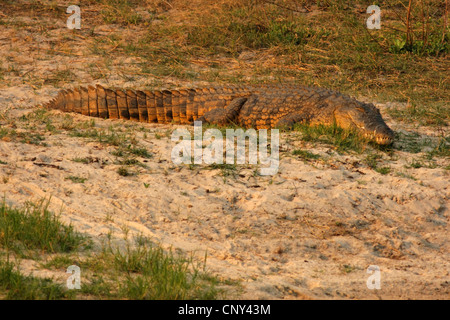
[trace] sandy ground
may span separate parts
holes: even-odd
[[[4,138],[0,143],[0,192],[12,204],[19,205],[27,201],[51,197],[51,208],[56,212],[62,211],[63,220],[71,223],[79,230],[100,239],[112,230],[119,238],[126,225],[131,234],[142,234],[161,244],[195,252],[201,257],[207,252],[207,270],[226,279],[241,280],[242,290],[231,298],[270,299],[448,299],[450,292],[450,268],[448,232],[450,197],[448,159],[435,158],[432,165],[419,168],[408,167],[413,159],[422,159],[424,154],[395,150],[392,155],[383,154],[383,164],[391,167],[391,172],[382,176],[361,161],[367,155],[338,154],[332,147],[301,142],[298,133],[282,133],[279,172],[273,176],[254,175],[255,166],[239,166],[231,175],[223,176],[221,169],[209,170],[205,164],[192,168],[174,165],[169,157],[174,144],[167,133],[177,127],[170,125],[139,124],[120,121],[95,119],[95,128],[135,126],[134,134],[140,146],[146,147],[154,156],[149,159],[137,158],[148,167],[133,167],[140,174],[124,177],[119,175],[111,152],[116,148],[89,139],[70,136],[67,130],[42,133],[46,145],[34,145]],[[44,34],[33,35],[29,31],[1,26],[0,56],[13,58],[2,58],[4,68],[15,64],[19,74],[6,74],[0,87],[0,128],[13,128],[23,115],[33,111],[36,105],[51,99],[59,89],[44,82],[42,87],[33,85],[32,81],[45,75],[48,70],[60,70],[70,65],[78,80],[65,86],[99,83],[106,85],[140,88],[149,83],[149,78],[136,76],[136,80],[127,83],[112,70],[107,80],[93,81],[85,69],[86,57],[75,55],[55,55],[50,59],[41,57],[46,46],[66,32],[62,24]],[[425,139],[433,139],[442,134],[432,128],[419,128],[398,123],[385,115],[389,125],[396,131],[406,134],[415,132]],[[369,290],[366,284],[369,265],[377,265],[381,271],[381,290]],[[319,159],[305,161],[291,154],[294,149],[305,149],[320,155]],[[122,58],[113,64],[131,68],[134,58]],[[85,183],[72,183],[67,176],[86,177]],[[90,118],[72,114],[75,124],[83,123]],[[91,157],[93,163],[83,164],[71,159]],[[72,52],[83,52],[83,47],[72,45]],[[389,105],[378,104],[384,114]],[[33,78],[25,78],[25,72],[33,73]],[[62,118],[62,114],[54,110],[53,116]],[[36,51],[35,43],[41,43],[40,52]],[[44,36],[47,42],[40,42]]]
[[[64,221],[72,223],[78,230],[99,238],[112,230],[119,238],[125,225],[134,234],[142,234],[160,243],[195,252],[200,256],[208,254],[207,264],[208,270],[226,279],[243,280],[243,298],[283,299],[312,298],[442,298],[448,298],[449,286],[448,213],[449,173],[441,168],[406,169],[411,157],[408,153],[396,152],[395,157],[385,161],[392,167],[391,174],[382,175],[364,165],[358,155],[340,155],[328,147],[307,145],[295,138],[297,133],[284,133],[281,138],[281,155],[279,171],[275,176],[256,176],[251,165],[239,166],[234,174],[225,177],[219,169],[209,170],[203,165],[193,168],[174,165],[169,157],[174,144],[166,134],[175,127],[168,125],[137,124],[148,129],[145,139],[142,132],[135,135],[139,143],[153,153],[153,157],[144,161],[148,168],[138,168],[139,175],[124,178],[116,173],[119,165],[113,164],[115,157],[109,153],[115,148],[84,138],[71,137],[66,133],[45,135],[46,147],[9,141],[0,142],[1,175],[6,178],[0,186],[0,193],[5,194],[8,201],[15,204],[51,197],[51,207],[56,213],[62,209]],[[369,290],[366,285],[368,265],[378,265],[381,271],[381,290]],[[16,119],[30,111],[28,102],[18,107],[15,96],[9,103],[2,102],[2,109],[9,108],[9,119]],[[22,94],[24,100],[34,99],[34,92],[25,86],[0,91],[1,98]],[[324,157],[317,160],[304,161],[292,155],[292,150],[304,148]],[[122,126],[125,122],[110,120],[96,120],[96,127],[107,129],[111,124]],[[92,157],[93,164],[76,163],[71,159]],[[83,184],[72,183],[67,176],[88,178]],[[75,123],[87,121],[82,115],[73,115]],[[395,171],[413,175],[415,179],[398,176]],[[395,129],[395,123],[388,123]]]

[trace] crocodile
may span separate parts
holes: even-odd
[[[233,124],[247,128],[264,129],[283,127],[291,127],[296,123],[308,123],[312,125],[335,125],[348,129],[354,129],[366,138],[382,145],[391,144],[394,139],[394,133],[383,120],[379,110],[373,104],[361,102],[347,95],[324,88],[293,85],[216,86],[197,88],[183,88],[175,90],[132,90],[110,89],[99,85],[80,87],[60,91],[55,98],[43,105],[45,108],[78,113],[88,116],[112,119],[124,119],[141,122],[156,123],[192,124],[194,120],[222,126]]]

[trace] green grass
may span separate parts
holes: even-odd
[[[134,25],[141,23],[143,20],[142,16],[134,10],[135,6],[139,2],[130,0],[102,0],[98,2],[102,3],[102,9],[100,13],[102,18],[105,23],[111,24]]]
[[[417,181],[417,178],[416,178],[412,175],[406,173],[400,172],[396,172],[396,175],[400,177],[410,179],[416,181]]]
[[[118,271],[126,274],[126,280],[119,290],[120,293],[130,299],[146,299],[157,300],[194,299],[210,299],[216,297],[218,292],[214,286],[206,286],[207,282],[204,281],[199,270],[200,266],[194,264],[193,259],[174,255],[173,251],[164,251],[161,247],[148,245],[139,244],[136,248],[131,248],[128,246],[123,250],[108,248],[107,253],[113,259],[112,263],[112,267]]]
[[[111,128],[107,130],[98,130],[89,126],[89,128],[81,130],[75,129],[70,131],[70,135],[76,137],[88,138],[94,141],[118,147],[111,154],[122,159],[117,163],[124,165],[139,165],[142,167],[146,166],[134,157],[139,157],[147,159],[152,158],[154,155],[145,148],[137,146],[137,140],[134,134],[126,132],[118,132]],[[123,176],[127,176],[130,175],[124,167],[118,168],[118,173]],[[74,161],[85,163],[89,163],[89,159],[86,158],[82,159],[74,159]]]
[[[368,140],[360,136],[356,131],[343,129],[336,126],[328,126],[322,125],[312,126],[305,124],[296,124],[293,129],[302,133],[302,141],[318,142],[334,146],[338,152],[342,153],[343,152],[353,151],[360,153],[366,149],[368,144]],[[375,144],[371,146],[378,148]]]
[[[265,20],[259,20],[253,10],[254,17],[248,15],[252,14],[251,7],[241,6],[243,7],[227,12],[227,19],[222,19],[214,15],[205,15],[201,17],[198,25],[188,28],[187,43],[198,48],[205,48],[207,53],[215,53],[220,52],[235,55],[245,49],[256,49],[278,47],[295,49],[307,43],[309,38],[313,36],[308,28],[305,27],[304,20],[291,21],[287,19],[278,19],[273,15]]]
[[[230,176],[234,176],[236,174],[237,168],[235,164],[218,164],[214,163],[205,167],[205,169],[211,170],[215,170],[219,169],[221,172],[221,176],[226,177]]]
[[[0,138],[4,138],[7,137],[7,139],[11,141],[15,141],[26,144],[30,144],[40,146],[46,146],[45,139],[45,137],[41,134],[36,132],[24,131],[19,131],[15,129],[4,128],[0,128]]]
[[[356,270],[357,270],[361,269],[355,266],[349,265],[342,265],[341,267],[341,271],[346,274],[353,272]]]
[[[133,173],[129,171],[126,167],[122,166],[117,169],[117,173],[121,176],[125,177],[134,175]]]
[[[148,239],[141,236],[136,238],[133,245],[129,240],[124,247],[112,246],[110,242],[103,246],[102,251],[79,262],[82,270],[88,270],[92,275],[88,284],[82,284],[81,292],[89,295],[119,299],[147,300],[208,299],[215,299],[224,294],[222,289],[217,288],[217,284],[222,284],[217,278],[204,271],[206,260],[198,262],[184,253],[175,253],[171,250],[164,250],[161,246],[154,244]],[[56,261],[53,265],[57,265],[61,262]]]
[[[424,166],[423,162],[419,161],[415,160],[417,159],[412,159],[412,160],[409,164],[409,165],[405,167],[409,168],[413,168],[417,169],[423,167],[424,167]]]
[[[0,260],[0,287],[2,291],[1,298],[11,300],[51,300],[70,299],[74,297],[75,292],[67,290],[60,285],[55,283],[50,279],[23,275],[20,271],[18,266],[9,261],[4,261]]]
[[[298,149],[297,149],[293,151],[292,154],[298,156],[303,159],[305,160],[318,159],[320,158],[320,155],[316,154],[315,154],[306,150]]]
[[[70,180],[74,183],[84,183],[87,179],[88,178],[84,178],[76,176],[69,176],[64,179],[69,180]]]
[[[80,234],[74,231],[73,227],[64,225],[59,219],[59,217],[51,213],[48,209],[49,201],[44,202],[43,200],[36,204],[30,202],[25,208],[15,208],[7,206],[4,199],[0,206],[0,242],[2,247],[20,254],[24,249],[29,250],[33,250],[37,249],[43,252],[55,253],[58,252],[68,252],[90,246],[86,238]]]
[[[389,174],[391,172],[391,168],[388,166],[384,166],[386,167],[376,167],[374,170],[379,173],[383,175]]]
[[[399,132],[397,134],[397,139],[398,143],[395,149],[411,153],[415,153],[426,152],[428,160],[434,157],[450,157],[450,135],[446,135],[444,134],[440,137],[436,138],[432,138],[427,136],[422,136],[415,132],[410,132],[406,134]]]
[[[145,148],[141,147],[136,147],[129,145],[128,144],[126,152],[127,151],[131,154],[144,158],[148,158],[147,159],[154,157],[152,156],[154,155]]]
[[[65,69],[63,70],[59,70],[55,71],[45,79],[45,84],[51,84],[49,85],[59,86],[63,83],[73,82],[76,78],[76,74],[72,71],[69,69]]]
[[[146,148],[141,147],[137,147],[130,145],[126,146],[122,145],[118,149],[110,153],[118,157],[121,157],[132,156],[132,155],[148,159],[153,157],[153,154],[149,152]]]
[[[78,163],[88,164],[92,163],[97,162],[101,163],[103,165],[107,163],[106,161],[102,160],[101,160],[98,158],[89,156],[87,157],[82,158],[76,157],[71,160]]]
[[[435,145],[433,150],[428,153],[431,157],[435,156],[442,157],[450,157],[450,135],[448,135],[444,137],[441,137],[437,143]]]
[[[4,200],[0,210],[0,291],[0,298],[7,299],[45,300],[60,299],[75,299],[80,296],[101,299],[172,299],[216,299],[226,293],[217,286],[225,284],[205,271],[206,255],[200,260],[181,252],[165,249],[142,236],[135,237],[133,241],[127,240],[125,245],[112,245],[110,236],[107,243],[102,245],[102,249],[94,251],[89,238],[74,231],[72,227],[62,224],[57,217],[47,210],[48,203],[43,200],[37,204],[29,204],[22,208],[7,207]],[[40,263],[38,269],[63,270],[74,263],[82,269],[81,290],[68,290],[64,284],[51,279],[22,274],[20,266],[21,261],[17,259],[24,248],[34,252],[34,257],[39,256]],[[11,262],[12,256],[16,256],[16,262]],[[123,228],[124,233],[128,234],[129,229]]]
[[[92,158],[88,157],[83,158],[75,157],[77,158],[73,158],[72,161],[79,163],[88,164],[93,162]]]
[[[422,125],[426,125],[445,126],[449,124],[450,118],[450,108],[444,104],[437,104],[429,106],[418,106],[414,104],[406,108],[392,108],[388,110],[389,114],[397,120],[409,123],[418,123]]]
[[[366,157],[364,162],[371,168],[374,169],[378,166],[378,161],[383,158],[382,157],[380,154],[368,154]]]
[[[126,143],[129,138],[126,133],[117,132],[112,130],[98,130],[94,128],[92,128],[85,130],[79,130],[75,129],[70,132],[70,136],[77,137],[89,138],[94,141],[98,141],[98,142],[115,146],[118,146]]]
[[[381,159],[382,159],[382,155],[381,154],[369,153],[366,157],[364,161],[370,168],[379,173],[383,175],[389,174],[391,172],[391,168],[388,166],[384,166],[380,167],[378,164]]]

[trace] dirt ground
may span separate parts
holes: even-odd
[[[153,158],[141,159],[147,167],[136,167],[137,174],[125,177],[118,174],[111,146],[84,138],[71,136],[67,130],[41,132],[45,144],[24,143],[5,136],[0,142],[0,191],[9,203],[19,205],[27,201],[51,197],[51,209],[58,213],[62,207],[62,218],[78,230],[99,239],[111,230],[119,237],[125,225],[132,234],[142,234],[161,244],[194,252],[200,257],[207,253],[207,269],[222,278],[240,281],[241,289],[232,294],[230,298],[243,299],[448,299],[450,292],[450,263],[448,233],[449,213],[449,159],[436,157],[420,168],[411,167],[412,160],[423,159],[426,148],[416,154],[396,148],[392,154],[383,154],[382,164],[390,167],[390,173],[381,174],[364,163],[365,154],[347,153],[339,154],[330,146],[300,141],[298,132],[282,133],[280,144],[280,168],[275,176],[258,176],[251,165],[239,166],[229,176],[219,169],[210,170],[204,165],[192,168],[174,165],[169,157],[174,144],[167,133],[179,126],[129,123],[125,121],[95,119],[95,128],[131,128],[138,143],[153,154]],[[92,76],[92,68],[98,73],[104,72],[95,66],[104,60],[88,51],[93,42],[87,31],[77,33],[67,29],[64,21],[55,22],[55,18],[23,15],[13,23],[0,25],[0,65],[5,70],[0,81],[0,127],[27,132],[19,123],[22,116],[34,111],[37,105],[46,102],[62,88],[98,83],[107,86],[138,89],[154,85],[155,80],[134,71],[138,58],[120,55],[112,56],[107,76],[97,79]],[[378,104],[386,121],[393,130],[406,136],[414,134],[418,141],[438,139],[442,134],[438,129],[398,123],[385,113],[393,104]],[[380,267],[381,289],[368,289],[366,282],[370,275],[366,270],[371,264]],[[56,82],[52,77],[60,70],[69,70],[77,76],[70,82]],[[291,152],[300,148],[318,154],[320,158],[303,160]],[[168,86],[193,84],[167,77],[159,80]],[[117,27],[109,25],[95,27],[96,34],[106,34]],[[85,123],[90,118],[72,114],[75,124]],[[67,176],[86,177],[85,183],[72,183]],[[89,164],[74,162],[73,158],[92,158]],[[130,27],[122,30],[135,36],[141,30]],[[51,114],[59,119],[64,115],[54,110]],[[10,15],[0,7],[0,16]]]

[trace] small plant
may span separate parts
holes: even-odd
[[[379,167],[378,164],[379,160],[383,158],[382,157],[380,154],[368,154],[365,159],[364,161],[370,168],[379,173],[384,175],[389,173],[391,172],[391,168],[389,166]]]
[[[418,179],[413,176],[409,174],[401,172],[397,172],[396,174],[397,176],[409,179],[416,181],[418,181],[416,180]]]
[[[375,170],[376,169],[378,164],[378,160],[382,158],[382,156],[378,154],[370,154],[366,156],[365,161],[365,162],[370,168]]]
[[[132,174],[133,173],[129,172],[127,168],[123,166],[122,166],[117,169],[117,173],[121,176],[127,177],[125,176],[131,176]]]
[[[69,180],[70,180],[74,183],[84,183],[87,179],[88,178],[84,178],[75,176],[69,176],[64,179]]]
[[[374,169],[377,172],[383,175],[387,174],[391,172],[391,168],[387,166],[385,167],[378,167]]]
[[[409,166],[406,167],[416,168],[415,169],[423,167],[425,165],[420,161],[416,161],[418,160],[413,159],[409,165]]]
[[[352,272],[360,268],[354,266],[348,265],[343,265],[341,268],[342,272],[347,274]]]
[[[82,158],[76,157],[77,158],[73,158],[72,161],[79,163],[88,164],[93,162],[93,161],[92,157],[86,157]]]
[[[126,158],[118,162],[120,163],[120,164],[128,166],[137,164],[141,164],[140,163],[137,159],[131,158]]]
[[[315,159],[319,159],[320,157],[320,155],[312,153],[306,150],[297,149],[292,152],[293,155],[296,155],[305,160]]]
[[[127,148],[130,153],[143,158],[152,158],[153,156],[153,154],[149,152],[146,148],[136,147],[129,145]]]
[[[220,169],[221,171],[221,175],[224,177],[235,175],[237,169],[235,164],[217,164],[215,163],[208,166],[207,165],[207,169],[214,170]]]
[[[149,152],[146,148],[133,146],[130,144],[126,146],[120,145],[118,149],[110,153],[118,157],[126,157],[131,155],[138,156],[144,158],[148,158],[146,159],[153,157],[153,154]]]

